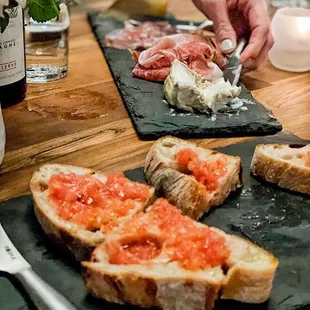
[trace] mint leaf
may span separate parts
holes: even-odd
[[[0,30],[2,34],[4,32],[6,28],[9,23],[9,15],[8,13],[4,11],[3,13],[4,17],[0,17]]]
[[[35,21],[40,22],[45,22],[50,20],[58,16],[59,14],[60,9],[59,4],[57,0],[28,0],[27,3],[28,12],[30,17],[32,17]]]

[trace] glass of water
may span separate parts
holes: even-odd
[[[27,83],[43,83],[60,80],[67,75],[68,67],[68,38],[70,22],[70,17],[68,8],[65,4],[61,4],[61,9],[60,14],[57,20],[52,20],[47,22],[41,23],[36,22],[30,19],[25,28],[26,60]]]

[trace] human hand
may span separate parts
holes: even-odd
[[[204,13],[207,17],[213,21],[217,39],[223,53],[228,54],[232,52],[236,46],[238,38],[244,37],[248,38],[248,44],[242,54],[240,60],[243,65],[244,71],[256,70],[263,62],[274,43],[270,27],[270,21],[267,13],[266,0],[192,0],[198,9]]]

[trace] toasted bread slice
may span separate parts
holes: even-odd
[[[263,145],[262,144],[256,146],[251,165],[251,172],[256,176],[260,177],[266,181],[273,183],[283,188],[306,194],[310,194],[310,145],[287,145],[271,144]]]
[[[62,173],[66,174],[73,173],[79,175],[90,175],[104,183],[107,178],[105,175],[90,169],[66,165],[52,164],[46,164],[34,173],[30,183],[30,187],[34,200],[34,210],[38,221],[47,235],[62,248],[70,251],[78,261],[88,259],[95,246],[103,242],[104,238],[104,234],[100,230],[94,231],[90,231],[79,225],[63,219],[57,213],[49,198],[49,181],[52,175]],[[154,188],[149,188],[149,200],[145,203],[136,203],[135,207],[129,211],[125,217],[119,219],[120,222],[127,217],[129,217],[142,210],[154,200]]]
[[[216,298],[231,299],[249,303],[262,303],[268,299],[272,286],[273,280],[278,263],[277,259],[271,254],[250,242],[235,236],[229,235],[215,228],[209,229],[224,237],[230,252],[229,256],[222,265],[191,270],[187,269],[172,259],[165,245],[167,240],[160,238],[160,232],[152,222],[149,226],[142,225],[149,236],[157,236],[162,243],[161,252],[153,259],[134,264],[122,264],[112,263],[107,250],[109,245],[116,240],[123,240],[127,237],[123,228],[126,223],[122,223],[113,234],[108,235],[104,243],[96,248],[92,255],[91,262],[82,262],[85,269],[84,278],[87,289],[93,295],[111,302],[122,304],[128,303],[144,307],[158,307],[162,309],[180,309],[195,310],[212,309]],[[205,229],[205,225],[192,221],[192,225]],[[140,230],[138,218],[136,222],[136,231]],[[147,209],[147,215],[153,206]],[[137,236],[137,240],[141,240],[141,237]]]
[[[199,147],[192,143],[173,137],[164,137],[155,142],[151,148],[147,156],[145,166],[145,177],[149,184],[154,187],[159,194],[164,196],[167,200],[181,210],[183,214],[188,216],[194,219],[198,219],[203,213],[208,212],[210,208],[222,204],[231,192],[242,186],[241,173],[241,158],[223,154],[216,151]],[[190,149],[196,153],[201,161],[212,162],[220,159],[224,159],[226,163],[225,165],[226,171],[225,175],[221,176],[218,181],[218,187],[214,190],[208,191],[204,185],[196,180],[190,173],[185,166],[179,164],[175,158],[176,154],[183,149]]]

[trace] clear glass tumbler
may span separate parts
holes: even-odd
[[[26,24],[25,29],[26,59],[26,63],[27,83],[44,83],[54,81],[61,79],[67,75],[68,67],[68,38],[70,22],[70,17],[68,8],[65,4],[61,4],[61,11],[58,19],[42,23],[36,22],[30,19],[29,23]]]

